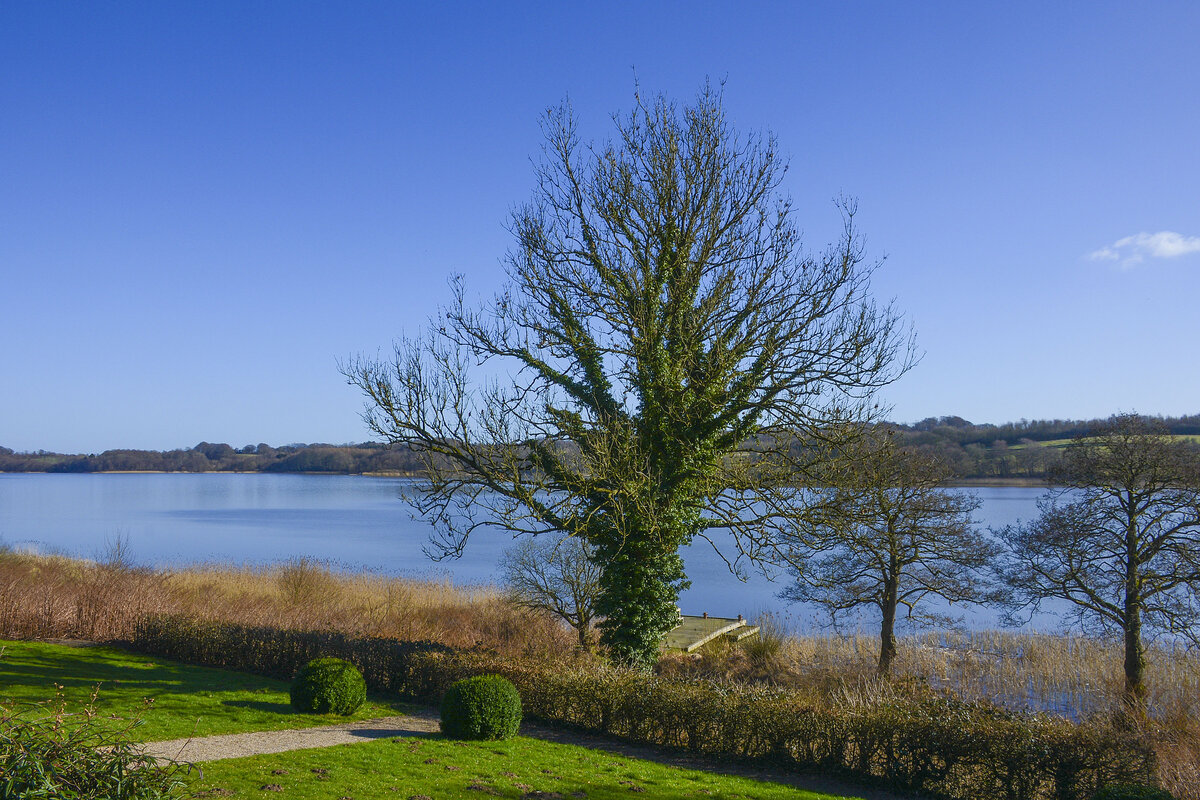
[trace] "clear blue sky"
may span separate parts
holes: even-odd
[[[976,421],[1200,411],[1200,3],[1108,3],[537,3],[55,2],[6,0],[0,9],[0,445],[87,453],[115,447],[174,448],[209,440],[233,444],[364,440],[360,398],[335,371],[337,358],[387,347],[397,333],[414,331],[447,295],[446,276],[460,271],[481,296],[500,285],[507,212],[530,194],[540,111],[569,95],[590,138],[608,138],[610,112],[629,109],[635,77],[644,89],[689,100],[707,77],[726,80],[726,105],[740,129],[772,129],[792,161],[787,184],[809,244],[820,247],[838,232],[835,195],[857,196],[870,254],[888,257],[875,291],[896,300],[915,325],[925,360],[884,395],[898,421],[954,413]]]

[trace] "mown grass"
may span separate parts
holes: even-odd
[[[663,765],[592,749],[520,737],[500,742],[456,742],[433,736],[426,738],[403,738],[205,763],[202,775],[194,775],[188,786],[194,797],[270,797],[273,790],[292,800],[339,798],[368,800],[422,797],[441,798],[501,797],[506,798],[586,798],[590,800],[626,800],[633,795],[648,798],[741,798],[752,800],[833,800],[834,796],[805,791],[786,785]]]
[[[300,714],[291,711],[287,683],[248,674],[191,666],[105,647],[76,647],[32,642],[0,642],[0,702],[8,705],[36,703],[55,704],[58,695],[71,704],[85,703],[98,688],[95,706],[101,717],[112,719],[115,725],[140,715],[144,722],[133,730],[140,741],[151,741],[229,733],[311,727],[339,722],[388,716],[404,712],[404,705],[372,698],[352,716]]]
[[[595,800],[629,796],[631,792],[657,798],[695,797],[830,800],[833,796],[801,791],[789,786],[672,767],[590,749],[523,738],[502,742],[464,743],[435,736],[380,741],[205,763],[188,775],[188,794],[195,797],[262,796],[277,786],[290,798],[408,798],[419,794],[434,798],[492,796],[516,798],[586,797]],[[52,711],[61,698],[74,706],[87,702],[100,687],[94,703],[100,719],[112,719],[115,728],[134,716],[144,720],[133,732],[142,741],[307,727],[399,713],[405,706],[371,700],[352,717],[295,714],[289,706],[286,683],[243,673],[191,666],[108,647],[74,647],[47,643],[0,641],[0,705],[40,703]]]

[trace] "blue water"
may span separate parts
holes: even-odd
[[[88,557],[102,556],[108,543],[123,538],[137,563],[167,567],[206,562],[259,565],[304,555],[350,569],[366,569],[392,575],[448,579],[467,584],[496,582],[498,557],[513,540],[507,533],[485,531],[475,534],[460,560],[433,562],[423,552],[430,526],[412,518],[411,508],[399,497],[405,479],[352,476],[247,474],[0,474],[0,542],[15,548]],[[680,605],[685,614],[708,613],[719,616],[777,614],[790,628],[811,629],[827,620],[813,609],[788,605],[776,597],[786,578],[750,571],[745,582],[734,576],[708,543],[700,542],[685,549],[684,559],[693,587],[681,594]],[[997,527],[1035,516],[1041,489],[1004,487],[975,490],[983,504],[975,516],[983,525]],[[963,614],[967,627],[995,627],[997,614],[986,608],[947,609],[944,605],[936,610]]]

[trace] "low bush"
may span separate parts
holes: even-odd
[[[1122,784],[1106,786],[1094,795],[1093,800],[1175,800],[1169,792],[1156,787],[1138,784]]]
[[[522,717],[522,708],[519,693],[510,681],[498,675],[481,675],[457,681],[450,686],[441,702],[441,730],[448,737],[460,739],[505,739],[514,736],[518,731]]]
[[[55,708],[40,704],[21,708],[0,706],[0,799],[35,798],[69,798],[73,800],[161,800],[178,797],[184,784],[180,777],[183,766],[141,755],[130,733],[135,723],[115,728],[97,717],[93,703],[71,712],[60,699]]]
[[[312,660],[299,670],[290,688],[290,699],[293,709],[301,713],[308,713],[350,715],[359,709],[366,700],[366,685],[362,674],[350,662],[337,658],[322,658]]]

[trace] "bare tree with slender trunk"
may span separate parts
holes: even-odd
[[[586,541],[576,537],[553,538],[545,536],[521,539],[503,554],[499,565],[506,585],[517,603],[525,607],[548,612],[566,622],[577,634],[579,647],[584,650],[591,650],[591,629],[596,616],[595,608],[600,588],[600,570]]]
[[[615,119],[615,141],[583,147],[569,108],[551,109],[544,120],[545,160],[537,170],[535,197],[512,216],[515,246],[506,259],[510,284],[493,302],[473,307],[456,281],[451,302],[421,337],[400,341],[391,360],[357,359],[342,370],[368,397],[366,420],[375,433],[420,453],[427,476],[410,499],[436,529],[435,551],[455,555],[479,527],[498,527],[514,533],[560,532],[587,540],[601,569],[601,638],[618,659],[643,666],[656,659],[661,636],[678,622],[677,593],[687,584],[678,548],[718,527],[733,531],[733,545],[720,551],[731,563],[773,552],[780,521],[795,511],[803,469],[820,449],[792,447],[798,437],[813,442],[848,434],[873,412],[870,395],[908,367],[912,347],[891,307],[877,307],[869,297],[870,274],[848,204],[841,239],[816,256],[802,250],[788,201],[778,194],[785,168],[772,137],[738,135],[727,121],[720,92],[707,86],[692,105],[680,107],[661,96]]]
[[[1012,560],[1004,572],[1016,605],[1009,618],[1020,623],[1046,599],[1066,601],[1075,622],[1086,630],[1120,634],[1124,641],[1125,698],[1133,708],[1145,711],[1146,637],[1151,634],[1174,634],[1200,642],[1200,449],[1171,437],[1162,423],[1133,414],[1117,415],[1071,443],[1049,479],[1058,486],[1039,503],[1041,515],[1028,524],[1009,526],[1000,532],[1012,551]]]
[[[950,472],[936,456],[899,447],[892,432],[878,428],[844,450],[836,467],[827,473],[827,487],[814,491],[809,513],[796,518],[786,559],[795,580],[780,596],[794,602],[813,602],[827,609],[836,624],[840,616],[874,606],[880,613],[879,675],[889,675],[896,655],[895,625],[901,609],[910,622],[950,622],[948,615],[929,612],[926,604],[931,597],[958,603],[977,603],[992,600],[992,586],[986,571],[1001,549],[978,531],[971,516],[980,504],[976,496],[942,487]]]

